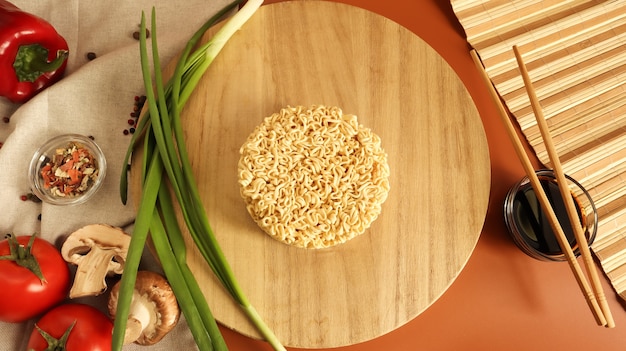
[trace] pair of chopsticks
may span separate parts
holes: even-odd
[[[547,124],[527,70],[517,46],[512,46],[522,76],[541,135],[553,167],[561,195],[565,203],[569,219],[587,272],[587,277],[583,272],[568,241],[552,207],[518,136],[505,108],[487,74],[475,50],[470,51],[472,58],[490,92],[491,97],[498,107],[500,116],[506,128],[508,135],[523,166],[526,174],[544,212],[547,216],[561,249],[592,312],[598,325],[614,328],[615,324],[594,263],[587,240],[580,224],[574,203],[560,161],[549,132]],[[591,280],[591,286],[587,279]]]

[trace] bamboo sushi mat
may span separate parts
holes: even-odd
[[[541,162],[550,168],[550,162],[541,138],[512,49],[512,45],[517,45],[523,57],[541,104],[565,172],[581,183],[591,194],[599,214],[598,230],[592,249],[615,290],[622,298],[626,300],[626,0],[451,0],[452,7],[466,33],[468,42],[478,53],[491,80]]]

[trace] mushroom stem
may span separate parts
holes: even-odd
[[[130,344],[136,341],[140,336],[144,328],[141,322],[134,318],[129,317],[127,323],[123,344],[125,345]]]
[[[78,264],[74,282],[70,291],[69,296],[71,298],[83,297],[84,296],[98,295],[104,292],[107,287],[105,279],[109,271],[109,262],[118,254],[113,250],[93,250],[88,259],[83,260]]]
[[[133,299],[131,305],[125,333],[124,344],[129,344],[137,341],[146,328],[152,323],[153,325],[157,317],[154,312],[154,307],[150,308],[146,305],[152,303],[135,292],[133,295]]]

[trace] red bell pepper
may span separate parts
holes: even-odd
[[[51,24],[39,17],[21,10],[11,3],[4,0],[0,0],[0,96],[4,96],[14,103],[21,103],[25,102],[42,90],[60,79],[65,71],[69,51],[67,43]]]

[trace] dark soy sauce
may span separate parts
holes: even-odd
[[[513,206],[513,217],[517,225],[523,240],[532,248],[547,255],[559,255],[563,253],[560,247],[546,215],[543,211],[534,191],[529,183],[519,189],[515,196]],[[577,244],[569,219],[565,205],[560,193],[558,185],[553,179],[540,178],[540,182],[563,229],[565,235],[571,247],[575,248]],[[572,194],[582,228],[586,227],[583,210],[574,195]]]

